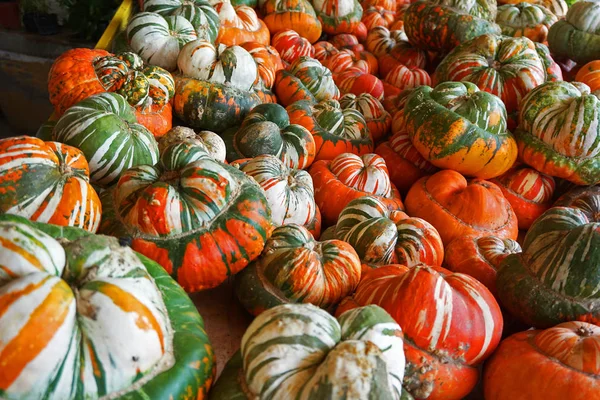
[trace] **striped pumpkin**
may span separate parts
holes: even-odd
[[[391,210],[378,197],[365,196],[350,201],[340,214],[339,219],[336,225],[335,237],[352,245],[363,263],[372,266],[379,266],[389,264],[402,264],[410,267],[420,264],[424,264],[441,267],[444,256],[444,250],[441,238],[433,226],[424,220],[410,217],[400,210]]]
[[[283,30],[272,36],[272,45],[279,53],[282,60],[288,63],[294,62],[298,57],[303,56],[314,57],[315,53],[315,50],[311,43],[305,38],[301,36],[294,30]]]
[[[229,0],[226,0],[215,3],[214,7],[218,14],[220,21],[219,33],[215,43],[230,46],[239,45],[246,42],[251,41],[257,42],[266,45],[270,45],[270,33],[267,26],[257,15],[254,9],[246,5],[234,6]]]
[[[546,81],[550,82],[559,81],[563,81],[563,74],[560,66],[555,62],[550,53],[549,48],[545,45],[541,43],[534,43],[537,52],[544,64],[546,72]]]
[[[511,205],[516,215],[520,229],[527,230],[536,219],[544,212],[551,207],[554,196],[555,183],[553,178],[528,167],[518,167],[510,170],[492,181],[500,187],[504,195]]]
[[[390,181],[385,161],[375,154],[366,154],[360,157],[351,153],[342,153],[331,161],[323,160],[315,162],[309,171],[313,179],[315,191],[315,202],[321,211],[326,226],[335,224],[341,212],[352,200],[369,195],[373,195],[381,201],[391,210],[403,210],[404,208],[398,191]]]
[[[183,141],[192,141],[198,146],[202,147],[211,157],[220,162],[224,162],[226,157],[226,148],[223,139],[215,133],[210,131],[201,131],[196,133],[193,129],[181,126],[176,126],[170,130],[158,140],[158,148],[161,155],[170,145]]]
[[[588,399],[598,395],[600,383],[598,377],[600,373],[600,327],[586,322],[566,322],[545,330],[530,330],[513,335],[502,341],[494,355],[487,362],[484,374],[484,381],[485,398],[490,400],[515,399],[519,397],[536,400]]]
[[[295,224],[289,224],[275,229],[266,243],[262,255],[236,277],[235,286],[236,295],[244,307],[253,315],[258,315],[264,311],[281,304],[290,303],[309,303],[325,309],[332,310],[345,297],[352,293],[358,284],[361,276],[361,261],[351,245],[340,240],[316,241],[306,228]]]
[[[354,51],[363,51],[364,47],[355,35],[351,33],[340,33],[330,38],[331,43],[340,50],[344,49],[348,49]]]
[[[360,70],[366,73],[373,73],[377,71],[371,71],[371,67],[368,62],[358,57],[356,53],[348,49],[343,49],[338,52],[330,57],[324,65],[334,73],[339,73],[344,71],[350,68],[355,68]]]
[[[600,4],[596,1],[591,0],[589,1],[579,1],[571,6],[568,11],[565,19],[561,19],[550,28],[548,36],[548,41],[551,52],[558,57],[570,59],[578,63],[583,64],[598,59],[600,52]]]
[[[358,0],[311,0],[316,14],[322,24],[323,32],[329,35],[334,35],[346,33],[351,34],[361,21],[363,10]]]
[[[459,12],[466,13],[470,15],[490,21],[494,21],[497,14],[497,3],[493,0],[480,0],[475,2],[467,0],[432,0],[432,3],[441,6],[449,7]]]
[[[257,65],[257,71],[262,82],[266,88],[271,89],[275,81],[275,75],[277,71],[284,68],[284,65],[278,52],[273,46],[263,45],[257,42],[247,42],[240,45],[250,53]]]
[[[314,58],[316,59],[324,65],[326,65],[329,59],[334,55],[341,51],[335,47],[331,42],[327,41],[319,41],[313,45],[315,52]]]
[[[598,259],[600,259],[600,239],[597,233],[598,204],[596,194],[592,191],[572,202],[565,201],[563,206],[552,207],[536,220],[528,231],[523,243],[523,252],[506,258],[502,263],[498,273],[497,284],[499,297],[506,309],[528,325],[545,329],[561,322],[579,320],[596,324],[600,323],[600,303],[598,299],[598,291],[600,276],[598,272]]]
[[[378,99],[367,93],[357,95],[351,93],[343,95],[339,102],[342,109],[355,109],[363,115],[370,133],[374,141],[376,141],[388,135],[391,125],[391,116],[383,107],[383,106]]]
[[[527,3],[533,4],[545,7],[547,9],[559,19],[563,19],[567,14],[570,5],[564,0],[527,0]],[[521,0],[500,0],[497,5],[511,4],[515,5],[524,2]],[[573,1],[569,0],[569,3],[574,3]]]
[[[584,65],[577,73],[575,79],[577,81],[585,84],[590,87],[591,92],[594,92],[600,94],[600,54],[597,60],[592,61]]]
[[[236,169],[214,160],[200,147],[190,142],[180,142],[169,146],[161,155],[160,163],[155,166],[144,165],[130,169],[123,174],[115,188],[102,197],[104,210],[101,231],[112,235],[130,237],[132,248],[161,264],[178,282],[186,291],[191,292],[211,288],[220,284],[229,276],[238,272],[261,253],[270,230],[270,210],[262,190],[252,179]]]
[[[503,195],[502,191],[494,184],[484,180],[476,179],[468,181],[460,174],[451,170],[443,170],[431,176],[422,178],[414,184],[408,193],[405,200],[408,214],[414,217],[422,218],[431,223],[437,230],[446,245],[458,237],[467,235],[494,236],[516,240],[518,233],[518,226],[516,216],[510,204]]]
[[[74,226],[94,233],[99,226],[101,215],[101,206],[99,198],[89,181],[89,169],[88,164],[82,152],[73,147],[54,142],[46,142],[33,137],[22,136],[0,140],[0,212],[18,215],[35,221],[64,226]]]
[[[107,187],[117,182],[121,173],[130,167],[147,164],[152,165],[158,161],[158,148],[154,136],[144,127],[136,122],[136,117],[133,109],[124,97],[115,93],[101,93],[89,97],[68,109],[58,121],[53,132],[53,140],[78,148],[82,151],[89,163],[90,177],[91,183]]]
[[[496,21],[501,28],[504,35],[515,37],[526,37],[535,42],[546,42],[549,29],[559,19],[544,6],[525,2],[514,4],[508,4],[498,7],[498,12]]]
[[[405,33],[401,30],[390,30],[385,27],[374,27],[369,32],[365,44],[366,49],[379,58],[386,54],[389,54],[396,45],[401,42],[408,41]]]
[[[198,38],[197,34],[192,24],[184,17],[179,15],[164,17],[158,13],[148,12],[142,12],[133,16],[127,28],[127,39],[133,51],[138,54],[146,63],[164,68],[170,71],[176,70],[177,64],[177,59],[180,49],[187,43]]]
[[[291,29],[295,31],[301,36],[307,39],[311,43],[317,42],[321,36],[322,32],[322,26],[310,1],[306,0],[259,0],[259,8],[264,17],[264,21],[273,35],[281,31]]]
[[[348,398],[350,394],[359,399],[384,399],[399,400],[402,395],[402,381],[405,365],[404,360],[402,331],[389,315],[379,307],[373,306],[359,308],[343,314],[336,319],[326,312],[310,304],[288,304],[275,307],[260,314],[250,325],[242,338],[241,349],[229,362],[211,393],[211,399],[254,399],[263,398],[286,399],[339,399]]]
[[[360,112],[352,108],[342,109],[339,102],[332,100],[314,104],[308,101],[299,101],[292,104],[287,109],[291,123],[300,125],[309,130],[315,140],[316,150],[315,160],[330,160],[343,153],[352,153],[362,155],[371,152],[373,148],[373,141],[364,118]]]
[[[190,22],[195,29],[199,38],[208,40],[214,43],[219,32],[220,22],[218,14],[209,2],[204,0],[146,0],[142,3],[143,11],[157,13],[166,16],[182,16]]]
[[[497,298],[496,281],[496,275],[501,262],[509,255],[521,252],[521,247],[516,241],[506,238],[501,238],[494,236],[481,236],[468,235],[459,237],[449,243],[446,247],[444,264],[446,268],[454,272],[470,275],[486,286]]]
[[[521,160],[544,174],[565,179],[580,185],[593,185],[600,182],[599,150],[600,122],[600,99],[589,92],[589,87],[580,83],[573,84],[565,82],[548,82],[531,91],[521,103],[520,122],[516,135]]]
[[[180,287],[166,275],[160,266],[120,245],[115,238],[91,235],[79,229],[32,223],[21,217],[5,214],[0,216],[0,255],[3,265],[0,275],[1,324],[4,328],[0,333],[0,363],[11,368],[3,368],[0,377],[0,396],[7,399],[49,399],[53,400],[112,398],[140,399],[147,398],[205,398],[211,386],[215,371],[214,356],[200,316],[192,303]]]
[[[431,79],[428,73],[422,69],[410,66],[406,66],[402,64],[398,64],[388,72],[383,81],[397,89],[398,89],[398,93],[406,89],[411,89],[420,86],[427,86],[431,85]]]
[[[414,146],[424,158],[437,167],[452,169],[464,175],[485,179],[496,177],[507,171],[515,162],[517,155],[517,148],[515,139],[507,129],[506,118],[506,110],[500,98],[478,89],[475,84],[468,82],[446,82],[439,85],[434,89],[427,86],[418,87],[409,96],[404,111],[407,132]]]
[[[359,95],[365,93],[369,94],[379,100],[383,100],[384,92],[384,84],[375,75],[365,72],[358,68],[353,67],[341,72],[333,75],[336,84],[342,94],[352,94]]]
[[[394,22],[395,18],[395,11],[388,10],[383,7],[371,6],[367,6],[364,10],[363,16],[361,22],[364,24],[368,31],[376,27],[383,27],[388,28],[390,24]]]
[[[442,61],[436,70],[435,74],[437,82],[456,81],[465,81],[474,83],[480,90],[488,92],[501,98],[505,105],[507,112],[511,113],[518,110],[520,102],[526,94],[546,80],[545,66],[538,54],[533,42],[526,37],[510,38],[499,35],[482,35],[457,47]]]
[[[463,398],[473,389],[478,379],[478,365],[490,356],[500,341],[503,325],[500,308],[491,293],[480,283],[468,275],[453,273],[442,268],[418,265],[411,268],[401,265],[389,265],[366,271],[353,297],[343,301],[337,311],[339,313],[355,307],[375,304],[386,310],[402,328],[405,336],[404,349],[407,361],[403,386],[416,398],[438,400],[458,400]]]

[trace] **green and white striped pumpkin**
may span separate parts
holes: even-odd
[[[91,235],[76,228],[64,228],[31,222],[21,217],[0,214],[0,256],[3,266],[0,270],[0,349],[0,397],[9,400],[42,399],[57,400],[113,398],[139,400],[150,398],[179,398],[183,396],[203,397],[211,385],[214,364],[212,350],[199,315],[190,300],[159,266],[120,244],[116,238]]]
[[[190,22],[182,16],[170,16],[164,17],[160,14],[149,12],[143,12],[135,15],[131,20],[127,28],[127,37],[132,50],[140,55],[145,62],[164,68],[170,71],[176,70],[177,64],[177,57],[182,47],[187,43],[193,40],[197,39],[196,31]]]
[[[164,16],[182,16],[190,22],[196,31],[199,38],[208,40],[212,42],[216,40],[220,26],[220,21],[217,13],[210,3],[203,0],[148,0],[143,2],[143,11],[157,13]]]
[[[90,169],[90,179],[92,183],[106,187],[116,183],[121,173],[127,169],[139,165],[154,165],[158,160],[158,149],[156,141],[152,133],[143,126],[137,123],[135,112],[124,97],[115,93],[101,93],[89,97],[68,109],[58,121],[53,132],[53,140],[67,144],[81,150],[88,161]]]
[[[526,2],[515,4],[506,4],[498,7],[498,13],[496,19],[497,24],[502,28],[502,34],[509,36],[516,37],[524,36],[536,42],[545,42],[547,38],[549,28],[559,19],[552,12],[542,5],[534,4]]]
[[[241,360],[234,356],[211,393],[211,399],[237,398],[243,399],[401,399],[405,362],[401,327],[379,306],[360,307],[342,314],[337,320],[326,312],[310,304],[286,304],[269,309],[258,316],[251,324],[242,338],[241,349]]]

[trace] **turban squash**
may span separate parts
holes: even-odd
[[[584,65],[577,73],[575,79],[579,82],[583,83],[590,87],[591,92],[596,92],[600,93],[600,59],[592,61]]]
[[[506,4],[499,7],[496,21],[500,26],[504,35],[515,37],[526,37],[533,41],[542,43],[546,42],[549,29],[558,19],[552,12],[542,5],[525,2],[514,4]]]
[[[346,33],[351,34],[360,23],[362,18],[363,10],[358,0],[312,0],[315,12],[322,24],[323,32],[330,35],[334,35]]]
[[[311,3],[307,0],[259,0],[259,7],[264,18],[264,21],[271,33],[275,34],[281,31],[290,29],[295,31],[301,36],[307,39],[310,43],[314,43],[321,37],[322,31],[322,26]]]
[[[54,400],[113,397],[126,398],[178,398],[188,396],[201,399],[206,398],[216,371],[213,352],[200,315],[184,291],[155,263],[120,244],[116,238],[92,235],[80,229],[31,222],[21,217],[5,214],[0,216],[0,256],[4,269],[0,276],[0,297],[3,307],[0,324],[11,328],[0,331],[0,363],[11,367],[3,369],[0,378],[0,393],[6,398],[44,398]]]
[[[360,112],[364,116],[367,127],[374,141],[378,141],[387,135],[391,127],[391,123],[392,119],[390,115],[384,108],[378,99],[368,93],[362,93],[358,95],[351,93],[343,95],[339,102],[342,109],[354,109]]]
[[[315,50],[311,43],[305,38],[299,35],[296,31],[288,29],[279,32],[273,35],[272,40],[272,45],[279,53],[284,62],[291,63],[301,56],[315,57]]]
[[[220,23],[219,16],[209,1],[201,0],[144,0],[143,5],[143,11],[150,12],[154,12],[164,16],[182,16],[190,22],[196,31],[198,37],[215,43],[219,31]]]
[[[270,33],[268,27],[257,15],[253,8],[243,5],[235,6],[228,0],[215,3],[214,7],[218,14],[221,23],[218,36],[216,40],[217,44],[223,44],[229,46],[239,45],[245,42],[252,41],[260,43],[264,45],[269,45],[270,41]]]

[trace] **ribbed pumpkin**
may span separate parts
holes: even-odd
[[[3,262],[0,277],[0,297],[3,306],[0,318],[0,362],[3,366],[0,382],[0,392],[5,399],[47,399],[52,400],[113,398],[130,399],[153,398],[206,398],[215,374],[214,354],[202,321],[195,307],[183,290],[155,263],[137,254],[114,238],[92,235],[80,229],[31,222],[16,215],[0,215],[0,258]]]
[[[153,134],[156,139],[162,136],[172,128],[173,117],[172,116],[172,106],[170,102],[161,107],[153,105],[135,108],[137,122],[144,126]]]
[[[515,37],[526,37],[535,42],[546,42],[549,29],[558,19],[553,13],[543,6],[526,2],[514,4],[508,4],[498,7],[498,12],[496,21],[501,28],[504,35]]]
[[[596,92],[600,93],[600,54],[598,60],[592,61],[584,65],[577,73],[575,79],[579,82],[583,83],[590,87],[591,92]]]
[[[316,241],[306,228],[295,224],[288,224],[275,229],[267,241],[261,256],[236,276],[235,289],[238,298],[242,304],[251,314],[256,315],[277,305],[288,303],[309,303],[332,311],[342,299],[352,293],[359,283],[361,274],[361,264],[360,259],[351,245],[341,240]]]
[[[270,42],[270,33],[267,26],[257,15],[253,8],[243,5],[234,7],[229,0],[223,0],[213,5],[218,14],[221,23],[218,36],[216,40],[217,43],[229,46],[239,45],[246,42],[251,41],[257,42],[268,46]]]
[[[294,62],[298,57],[303,56],[314,57],[315,53],[315,50],[311,43],[305,38],[301,36],[294,30],[283,30],[273,35],[272,42],[273,47],[279,52],[282,60],[288,63]]]
[[[565,19],[561,19],[550,28],[548,36],[548,41],[551,52],[558,57],[562,57],[570,59],[578,63],[583,64],[597,59],[600,54],[600,4],[596,1],[579,1],[570,7]]]
[[[362,70],[354,67],[333,75],[336,84],[342,94],[347,94],[349,93],[357,95],[365,93],[369,94],[379,100],[383,100],[384,94],[384,84],[374,74],[366,73]]]
[[[326,65],[329,59],[334,55],[341,51],[335,47],[331,42],[327,41],[320,41],[315,43],[313,47],[315,48],[315,53],[314,58],[321,62],[324,65]]]
[[[495,353],[486,364],[484,375],[485,398],[489,400],[515,399],[520,397],[532,400],[561,400],[566,399],[579,400],[595,398],[600,390],[599,370],[600,348],[600,327],[584,322],[566,322],[544,330],[530,330],[513,335],[501,342]]]
[[[403,30],[390,30],[385,27],[374,27],[369,32],[365,44],[366,49],[372,53],[378,58],[391,52],[396,45],[401,42],[407,42],[408,40]]]
[[[350,33],[341,33],[337,34],[329,39],[332,44],[340,50],[345,49],[349,49],[353,51],[363,51],[364,47],[355,35]]]
[[[518,233],[518,222],[510,204],[503,195],[501,190],[494,184],[484,180],[476,179],[468,181],[457,172],[450,170],[443,170],[431,176],[422,178],[414,184],[408,193],[405,200],[408,214],[414,217],[422,218],[431,223],[439,233],[445,245],[458,237],[472,234],[480,236],[494,236],[516,240]]]
[[[240,45],[241,47],[248,51],[253,58],[257,65],[257,72],[264,87],[271,89],[275,81],[275,75],[277,71],[284,68],[284,65],[278,52],[273,46],[263,45],[257,42],[247,42]]]
[[[285,108],[277,104],[268,103],[256,106],[244,119],[240,128],[236,132],[235,128],[224,133],[223,138],[227,147],[227,159],[231,162],[239,159],[250,158],[265,154],[270,154],[282,160],[285,165],[291,168],[303,169],[308,167],[314,162],[316,151],[315,140],[308,129],[301,125],[291,123]]]
[[[465,175],[486,179],[501,175],[513,165],[517,156],[517,147],[514,137],[507,129],[506,118],[506,110],[500,98],[486,92],[480,91],[475,84],[468,82],[446,82],[439,85],[434,89],[428,86],[422,86],[415,89],[408,98],[404,111],[407,132],[414,146],[424,158],[437,167],[452,169]]]
[[[338,101],[329,100],[314,104],[308,101],[299,101],[290,105],[287,109],[291,123],[301,125],[310,131],[315,140],[316,152],[315,160],[330,160],[343,153],[352,153],[362,155],[371,152],[373,148],[373,141],[363,115],[358,111],[352,108],[342,109]]]
[[[553,178],[528,167],[518,167],[508,171],[504,174],[491,181],[500,187],[504,195],[511,205],[516,215],[520,229],[527,230],[536,219],[551,206],[554,195],[555,183]]]
[[[64,226],[74,226],[94,233],[99,226],[101,215],[101,207],[99,198],[89,181],[89,169],[88,164],[82,152],[74,147],[54,142],[46,142],[34,137],[21,136],[0,140],[0,212],[18,215],[35,221]]]
[[[544,64],[546,71],[546,81],[550,82],[559,81],[563,81],[563,74],[560,66],[551,56],[549,48],[545,45],[541,43],[534,43],[534,44],[540,58]]]
[[[394,93],[399,94],[402,90],[415,88],[421,86],[427,86],[431,85],[431,78],[425,70],[411,66],[406,66],[402,64],[398,64],[393,68],[391,69],[384,79],[385,83],[394,87],[390,92],[386,86],[386,97],[390,94]]]
[[[153,165],[158,161],[158,148],[154,136],[143,126],[137,123],[134,110],[123,96],[115,93],[99,93],[81,101],[67,110],[58,121],[53,132],[53,140],[75,147],[81,150],[89,164],[90,177],[91,183],[107,187],[117,182],[121,173],[131,167],[144,164]]]
[[[351,394],[358,399],[384,399],[399,400],[402,395],[402,381],[405,367],[401,329],[385,311],[375,306],[365,307],[347,312],[336,319],[325,311],[310,304],[288,304],[275,307],[260,314],[250,325],[242,338],[241,349],[228,363],[211,393],[211,399],[252,399],[263,398],[286,399],[335,399],[346,398]]]
[[[560,206],[551,208],[536,220],[528,231],[523,243],[523,253],[510,256],[504,260],[498,273],[497,286],[500,299],[508,311],[530,326],[546,328],[562,322],[577,320],[600,324],[600,303],[598,290],[600,249],[600,237],[597,232],[599,210],[596,193],[590,191],[588,195],[580,196],[572,201],[563,201]]]
[[[127,39],[132,50],[140,56],[146,63],[164,68],[170,71],[175,70],[177,65],[177,59],[180,49],[187,43],[198,38],[195,28],[186,18],[180,15],[175,15],[164,17],[158,13],[148,12],[142,12],[134,15],[130,21],[126,31]],[[203,39],[210,39],[208,35]]]
[[[516,134],[520,159],[537,170],[548,175],[565,179],[580,185],[593,185],[600,182],[600,141],[600,99],[589,92],[589,87],[580,83],[573,84],[565,82],[548,82],[531,91],[521,102],[520,123]]]
[[[454,81],[466,81],[474,83],[479,89],[493,94],[501,98],[505,105],[508,113],[516,111],[522,98],[532,89],[545,82],[546,78],[545,67],[537,52],[533,42],[526,37],[510,38],[500,35],[482,35],[457,47],[442,61],[436,70],[435,74],[437,82]]]
[[[377,141],[387,135],[391,126],[391,116],[383,107],[383,106],[378,99],[367,93],[357,95],[350,93],[342,96],[339,102],[342,109],[354,109],[360,112],[364,117],[370,133],[374,141]]]
[[[329,35],[334,35],[346,33],[351,34],[361,21],[363,10],[358,0],[313,0],[312,3],[317,16],[322,24],[323,32]]]
[[[276,73],[275,90],[281,105],[287,106],[299,100],[309,100],[315,102],[332,99],[335,100],[340,97],[340,93],[334,81],[330,70],[323,66],[318,60],[305,56],[301,56],[294,61],[287,70],[281,70]]]
[[[321,37],[322,31],[322,26],[311,3],[307,0],[259,0],[259,7],[264,18],[264,21],[273,35],[283,30],[291,29],[297,32],[301,36],[309,40],[309,42],[314,43]]]
[[[220,24],[219,16],[208,0],[146,0],[142,3],[143,11],[158,13],[165,16],[175,16],[179,15],[190,21],[197,33],[199,38],[207,39],[213,42],[216,40],[219,30]]]
[[[372,266],[380,266],[390,264],[401,264],[411,267],[421,263],[440,267],[444,258],[444,250],[441,238],[433,226],[423,219],[410,217],[400,210],[390,210],[386,204],[377,197],[365,196],[350,201],[340,214],[335,231],[335,237],[352,245],[363,263]]]
[[[526,3],[533,4],[545,7],[547,9],[559,19],[563,19],[566,15],[568,11],[569,5],[565,0],[527,0]],[[510,4],[514,5],[524,2],[521,0],[500,0],[497,5]],[[568,1],[572,5],[574,2],[571,0]]]
[[[130,169],[123,174],[114,190],[105,192],[102,197],[104,211],[101,232],[132,239],[131,245],[133,249],[158,262],[171,274],[186,291],[192,292],[217,286],[230,276],[238,272],[261,253],[270,230],[270,210],[262,190],[255,181],[238,170],[214,160],[200,146],[186,141],[172,144],[161,155],[160,163],[155,166],[145,165]]]
[[[172,144],[183,141],[190,141],[205,150],[211,157],[220,162],[224,162],[226,158],[226,148],[223,139],[215,133],[210,131],[199,131],[197,134],[193,129],[181,126],[176,126],[170,130],[158,140],[158,147],[161,154]]]
[[[515,240],[493,236],[481,236],[468,235],[458,237],[449,243],[446,247],[444,266],[451,271],[470,275],[486,286],[492,294],[497,295],[496,286],[496,275],[500,264],[508,255],[521,252],[521,247]]]
[[[391,210],[403,210],[404,208],[398,191],[390,181],[385,161],[375,154],[366,154],[361,157],[350,153],[344,153],[329,161],[323,160],[315,162],[309,171],[313,179],[315,191],[315,201],[321,212],[326,226],[334,224],[342,211],[352,200],[369,195],[373,195],[383,202]]]
[[[403,383],[408,392],[416,398],[438,400],[458,400],[463,398],[473,389],[478,379],[478,365],[490,356],[500,341],[503,325],[500,308],[491,293],[480,283],[470,276],[424,265],[418,265],[411,268],[401,265],[390,265],[367,271],[363,276],[354,296],[343,301],[338,308],[337,313],[359,306],[374,304],[383,307],[402,328],[405,336],[404,349],[407,361]]]
[[[328,58],[327,62],[324,65],[332,71],[332,73],[337,73],[342,72],[348,69],[353,68],[359,69],[365,73],[369,73],[376,72],[371,70],[371,67],[367,61],[360,59],[362,58],[357,57],[356,53],[348,49],[343,49]]]
[[[394,22],[395,18],[395,11],[388,10],[383,7],[372,6],[368,6],[364,11],[361,22],[364,23],[368,31],[376,27],[384,27],[388,28],[390,24]]]

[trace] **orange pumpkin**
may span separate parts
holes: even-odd
[[[480,179],[467,180],[464,176],[452,170],[443,170],[431,176],[422,178],[411,187],[406,198],[406,205],[409,215],[422,218],[431,223],[439,232],[445,245],[458,237],[466,235],[494,236],[516,240],[518,235],[518,224],[516,216],[510,204],[503,194],[500,188],[491,182]]]
[[[277,72],[274,88],[277,96],[282,105],[287,106],[295,102],[302,100],[306,100],[316,102],[324,100],[337,100],[340,96],[340,92],[334,81],[330,70],[323,66],[318,60],[305,56],[300,56],[293,62],[287,70],[281,70]]]
[[[395,18],[395,11],[391,11],[386,9],[382,7],[373,6],[369,6],[365,11],[362,18],[362,22],[366,27],[368,31],[376,27],[382,26],[387,28],[390,24],[394,22]]]
[[[400,91],[426,85],[427,86],[431,85],[431,78],[425,70],[411,66],[406,66],[402,64],[397,64],[385,77],[384,82],[391,85]]]
[[[331,56],[324,65],[331,70],[332,73],[339,73],[347,70],[351,68],[354,68],[364,72],[365,73],[372,73],[370,65],[366,61],[361,59],[352,51],[348,49],[342,49],[342,50]]]
[[[310,43],[315,43],[320,37],[322,33],[322,27],[321,23],[317,17],[314,9],[308,0],[265,0],[260,6],[261,12],[264,17],[264,21],[271,33],[274,34],[284,30],[291,29],[295,31],[301,36],[309,40]]]
[[[315,48],[315,53],[314,58],[321,62],[324,65],[326,65],[329,59],[334,55],[341,51],[331,43],[327,41],[320,41],[315,43],[313,47]]]
[[[246,42],[253,41],[266,45],[270,44],[270,32],[266,24],[260,19],[252,8],[244,5],[235,7],[227,0],[215,4],[214,7],[218,14],[221,24],[216,42],[222,44],[229,46],[239,45]]]
[[[301,56],[314,57],[315,49],[307,39],[301,36],[293,30],[284,30],[275,34],[272,39],[272,45],[279,53],[282,60],[288,63],[291,63]]]
[[[581,67],[575,76],[575,80],[587,84],[590,88],[590,92],[600,91],[600,60],[595,60],[588,63]]]
[[[329,40],[334,46],[340,50],[343,49],[350,49],[354,51],[363,51],[364,47],[355,35],[348,33],[342,33],[334,36]]]
[[[365,93],[367,93],[379,100],[384,99],[385,89],[385,84],[374,75],[363,71],[357,68],[350,68],[344,71],[333,75],[335,81],[342,94],[346,94],[350,93],[358,95]]]
[[[136,108],[136,118],[138,122],[147,128],[157,138],[162,136],[172,128],[172,107],[171,103],[168,103],[163,106],[153,105],[149,106],[151,107]]]
[[[363,93],[359,95],[351,93],[343,95],[340,100],[340,104],[343,109],[350,108],[358,110],[364,117],[368,128],[374,141],[377,141],[388,134],[391,124],[391,116],[383,107],[379,100],[367,93]]]

